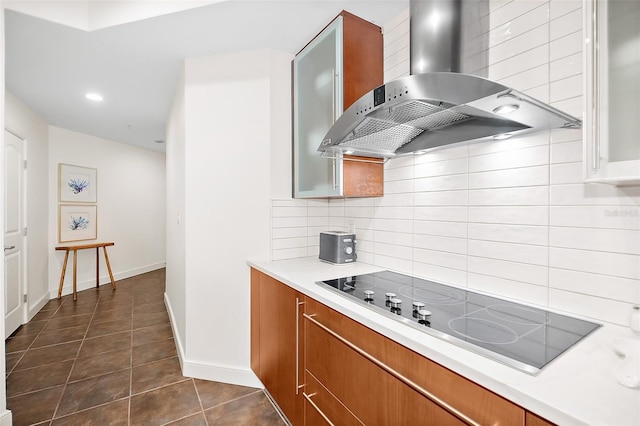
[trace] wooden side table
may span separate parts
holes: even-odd
[[[96,287],[99,287],[99,250],[102,246],[104,253],[104,255],[111,282],[112,287],[115,291],[116,287],[108,256],[106,247],[114,245],[114,242],[102,242],[100,243],[95,243],[79,245],[57,246],[54,250],[66,251],[61,273],[58,295],[59,300],[61,297],[67,264],[70,251],[73,251],[74,255],[73,274],[73,301],[77,300],[77,251],[80,250],[96,248]]]

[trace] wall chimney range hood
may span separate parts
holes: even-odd
[[[340,156],[344,154],[383,158],[391,158],[458,142],[492,140],[557,128],[582,128],[580,120],[516,90],[479,76],[458,71],[487,72],[487,47],[482,41],[488,37],[488,13],[481,10],[483,6],[488,10],[486,0],[410,0],[411,50],[411,75],[387,83],[367,93],[347,109],[331,127],[318,148],[326,156]]]

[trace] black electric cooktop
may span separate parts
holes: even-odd
[[[566,350],[600,326],[599,324],[454,287],[389,271],[374,273],[317,282],[375,311],[393,318],[400,322],[533,375]]]

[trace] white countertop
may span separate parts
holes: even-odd
[[[611,371],[623,361],[611,348],[611,338],[637,338],[628,327],[606,324],[582,340],[550,363],[536,376],[532,376],[395,321],[371,310],[318,285],[316,281],[381,271],[381,268],[361,263],[334,265],[322,262],[314,257],[280,261],[248,261],[249,265],[340,312],[376,331],[487,388],[536,414],[560,425],[640,426],[640,388],[630,389],[619,384]]]

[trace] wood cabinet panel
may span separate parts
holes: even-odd
[[[305,325],[306,341],[306,368],[341,401],[348,401],[349,408],[366,424],[401,424],[387,412],[373,411],[373,397],[384,406],[394,406],[395,413],[410,412],[416,418],[424,419],[425,424],[459,424],[459,420],[396,379],[385,373],[378,367],[342,344],[337,343],[329,335],[307,321]],[[524,409],[437,364],[313,300],[307,300],[306,312],[320,322],[366,352],[480,424],[499,424],[524,425]]]
[[[527,411],[525,417],[525,422],[526,426],[555,426],[555,424],[550,422],[545,419],[538,416],[531,412]]]
[[[359,158],[350,156],[344,156],[343,161],[343,177],[344,197],[379,196],[384,196],[384,165],[382,160],[374,158],[364,157]]]
[[[252,368],[283,412],[294,425],[302,424],[304,407],[302,395],[296,387],[300,379],[300,370],[296,375],[296,369],[302,356],[296,351],[302,346],[297,343],[299,328],[295,319],[301,320],[298,311],[300,307],[298,302],[304,297],[291,288],[264,274],[257,271],[252,271],[252,313],[257,312],[258,316],[257,325],[253,316],[251,322],[253,331],[259,333],[257,339],[252,336],[252,343],[257,344],[258,350],[252,347]],[[254,307],[253,303],[257,303],[259,307]],[[257,277],[259,285],[254,282]],[[258,360],[254,360],[253,356],[257,356]]]
[[[348,408],[337,399],[310,373],[306,370],[305,375],[305,425],[318,425],[329,424],[325,418],[326,417],[334,424],[338,424],[346,426],[362,426],[363,424]]]
[[[261,377],[260,368],[260,277],[261,273],[255,269],[251,268],[250,307],[251,312],[250,327],[251,336],[250,337],[250,345],[251,343],[250,354],[251,358],[250,363],[251,368],[259,378]]]

